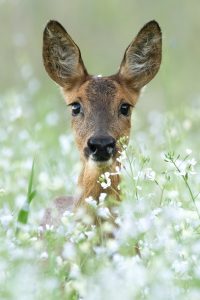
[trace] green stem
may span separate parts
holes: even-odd
[[[127,159],[128,161],[131,173],[131,178],[133,182],[135,190],[136,196],[137,201],[139,198],[138,197],[137,184],[134,179],[134,174],[131,162],[128,154],[127,150],[125,150]]]
[[[196,198],[193,193],[187,179],[185,175],[181,175],[181,176],[183,179],[185,183],[191,197],[195,207],[197,213],[199,218],[200,218],[200,214],[197,207],[195,200]],[[176,163],[172,158],[171,161],[179,173],[181,174],[181,170],[179,168],[176,164]]]
[[[161,192],[160,201],[160,206],[162,203],[163,196],[165,188],[166,187],[161,187],[157,180],[154,180],[154,181],[158,186],[159,187]]]

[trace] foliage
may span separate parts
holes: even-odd
[[[0,0],[0,18],[3,31],[1,36],[0,61],[2,73],[0,84],[0,293],[0,299],[9,300],[65,300],[149,299],[176,300],[200,299],[200,244],[199,240],[200,228],[200,193],[199,86],[199,69],[197,65],[199,58],[199,0],[193,0],[189,2],[177,1],[136,0],[118,1],[72,1],[60,0],[59,4],[49,1]],[[93,224],[90,217],[82,209],[76,213],[65,211],[59,227],[48,226],[44,229],[40,226],[45,208],[50,206],[52,199],[59,195],[75,194],[77,178],[80,168],[79,161],[69,124],[70,116],[61,100],[57,89],[47,77],[42,66],[41,51],[42,31],[47,21],[54,18],[63,23],[81,49],[83,59],[90,73],[114,74],[121,61],[125,48],[143,24],[154,18],[160,23],[163,34],[163,59],[160,73],[141,98],[133,114],[133,134],[127,149],[125,136],[118,142],[124,146],[120,157],[123,167],[115,171],[123,177],[119,188],[122,196],[122,203],[116,203],[106,197],[106,193],[112,174],[106,173],[99,178],[99,183],[105,188],[99,199],[86,198],[87,203],[97,216],[98,226]]]
[[[172,114],[148,113],[148,127],[143,128],[139,116],[135,111],[133,118],[138,127],[135,130],[128,148],[126,136],[119,141],[123,149],[120,159],[123,167],[115,171],[123,176],[120,188],[123,202],[111,208],[106,193],[112,174],[102,174],[98,184],[103,185],[105,193],[101,194],[100,199],[86,199],[87,203],[97,215],[98,225],[93,224],[90,217],[82,209],[76,213],[65,211],[59,227],[47,226],[46,231],[40,225],[45,206],[50,206],[50,197],[63,193],[75,192],[74,177],[80,166],[76,164],[77,154],[71,141],[71,136],[57,131],[59,120],[55,112],[44,112],[44,123],[32,125],[31,129],[25,129],[26,117],[19,111],[23,110],[17,94],[3,95],[1,102],[9,122],[7,135],[1,128],[0,136],[4,146],[1,148],[0,171],[1,169],[0,194],[1,205],[0,212],[0,239],[1,243],[0,254],[0,298],[5,299],[96,299],[195,299],[200,296],[199,245],[200,226],[199,183],[199,159],[197,149],[198,128],[196,121],[196,110],[191,108],[185,109],[184,113],[176,112]],[[58,133],[58,146],[54,141],[47,150],[45,144],[49,143],[49,134],[54,131]],[[24,219],[24,205],[29,204],[34,199]],[[14,108],[8,103],[11,98],[15,98],[16,104]],[[20,223],[20,228],[16,236],[16,227]],[[18,142],[12,138],[18,133]],[[36,169],[33,174],[33,156]],[[159,124],[154,127],[155,117]],[[57,158],[53,157],[51,153],[57,153]],[[33,191],[37,187],[37,194]]]

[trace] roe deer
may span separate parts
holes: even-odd
[[[142,28],[126,50],[118,72],[112,76],[102,77],[89,75],[85,67],[78,47],[63,27],[56,21],[49,21],[44,31],[43,42],[43,59],[45,68],[50,77],[60,86],[66,102],[71,108],[72,116],[72,125],[83,166],[79,177],[78,184],[81,190],[81,194],[75,205],[86,205],[85,198],[91,196],[97,201],[102,190],[102,186],[98,183],[99,176],[106,171],[111,172],[115,171],[117,164],[118,149],[117,142],[120,137],[124,136],[129,137],[131,125],[131,112],[136,103],[142,87],[144,86],[155,76],[159,69],[161,61],[162,35],[159,25],[156,21],[151,21]],[[57,199],[56,206],[61,213],[73,202],[73,198],[65,198]],[[112,182],[111,187],[106,190],[109,195],[116,196],[115,192],[119,183],[119,175],[111,177]]]

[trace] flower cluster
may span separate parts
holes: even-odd
[[[104,191],[97,200],[89,196],[85,201],[85,205],[75,212],[66,210],[56,226],[49,224],[45,228],[39,225],[44,213],[44,205],[49,206],[50,199],[59,194],[69,194],[74,191],[77,174],[80,167],[77,161],[77,153],[73,151],[71,135],[67,135],[60,123],[60,115],[55,114],[55,109],[44,108],[44,120],[35,124],[36,117],[27,105],[26,99],[33,94],[34,86],[33,82],[31,90],[27,90],[24,96],[10,93],[1,97],[0,109],[5,111],[0,121],[0,141],[1,145],[0,168],[0,296],[3,300],[23,299],[75,300],[146,299],[177,299],[186,300],[200,298],[200,269],[199,265],[200,253],[199,231],[200,227],[200,188],[199,147],[198,143],[199,127],[196,123],[197,113],[195,109],[175,117],[164,117],[161,113],[151,112],[147,118],[149,130],[136,130],[134,134],[134,142],[127,147],[127,137],[121,138],[118,143],[119,155],[117,162],[119,166],[112,172],[103,172],[98,181]],[[121,175],[120,192],[122,202],[116,205],[113,199],[108,198],[113,176]],[[34,183],[28,180],[34,156],[35,158],[35,168]],[[19,226],[19,211],[24,213],[20,216],[25,223]],[[189,133],[192,128],[192,134],[187,141],[185,133]],[[27,207],[27,199],[32,200]],[[23,74],[30,71],[23,69]],[[19,143],[15,143],[17,135]]]

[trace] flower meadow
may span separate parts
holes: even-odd
[[[80,164],[69,125],[70,112],[56,112],[53,104],[43,98],[44,105],[41,113],[38,101],[34,110],[30,110],[28,98],[41,97],[37,93],[37,84],[35,83],[23,95],[15,92],[1,95],[0,108],[3,113],[0,122],[0,254],[0,299],[8,300],[55,299],[79,300],[136,299],[200,299],[200,195],[199,140],[198,102],[194,102],[190,107],[185,105],[182,109],[167,113],[151,110],[143,121],[136,109],[133,114],[133,133],[130,143],[126,147],[126,136],[120,139],[122,150],[120,154],[121,167],[116,170],[122,178],[119,188],[122,201],[117,203],[107,197],[106,190],[110,185],[112,174],[108,172],[100,176],[98,184],[102,185],[104,191],[98,199],[86,198],[87,204],[96,216],[98,223],[94,222],[84,209],[80,209],[76,212],[66,211],[63,215],[58,226],[48,226],[44,228],[40,225],[46,207],[51,206],[52,200],[57,195],[76,194],[76,182]]]

